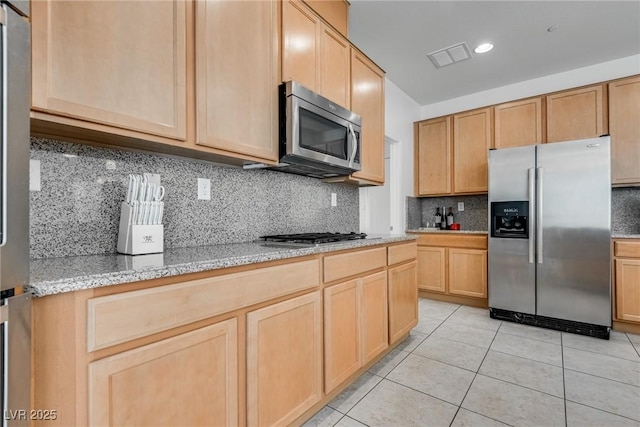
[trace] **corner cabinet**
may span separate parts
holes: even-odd
[[[89,398],[89,425],[113,426],[132,425],[166,425],[168,420],[179,420],[179,424],[185,425],[238,426],[238,355],[237,322],[235,318],[118,354],[90,363],[88,368]]]
[[[640,184],[640,76],[633,77],[619,80],[609,83],[609,130],[612,142],[611,150],[612,160],[612,184],[626,185],[631,184]]]
[[[270,1],[235,1],[208,0],[196,2],[195,23],[196,100],[197,144],[235,154],[235,156],[257,161],[265,160],[274,162],[278,160],[278,91],[279,76],[278,53],[278,3]]]
[[[486,193],[488,189],[488,151],[493,145],[493,108],[491,107],[453,115],[453,151],[454,155],[453,176],[453,193]]]
[[[451,193],[452,170],[452,135],[451,116],[414,123],[415,153],[415,187],[417,196],[443,195]]]
[[[601,84],[551,94],[546,96],[546,106],[547,142],[558,142],[577,139],[594,138],[607,133],[607,85]]]
[[[315,292],[247,313],[247,426],[270,426],[289,425],[322,398],[322,309],[320,292]]]
[[[179,142],[187,139],[187,88],[189,72],[187,61],[187,2],[174,0],[161,2],[35,1],[31,3],[32,37],[32,108],[37,118],[46,122],[83,127],[106,129],[113,133],[131,135],[141,138],[159,137]]]
[[[385,102],[384,93],[384,72],[363,54],[354,48],[351,48],[351,110],[360,115],[362,119],[362,125],[360,159],[362,166],[362,170],[353,174],[353,177],[369,181],[374,184],[384,184],[384,160],[384,125],[385,117],[384,106]]]

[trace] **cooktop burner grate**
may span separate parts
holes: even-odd
[[[364,239],[367,235],[364,233],[358,233],[353,232],[349,233],[307,233],[282,235],[260,236],[260,238],[266,242],[300,243],[315,244],[328,243],[352,240]]]

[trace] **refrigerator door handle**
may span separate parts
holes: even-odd
[[[528,250],[529,258],[529,263],[532,264],[535,262],[535,240],[532,232],[535,226],[535,213],[534,209],[535,193],[535,168],[528,168],[528,177],[529,195],[528,193],[529,201],[529,213],[528,211],[529,219],[529,246]]]
[[[536,240],[537,264],[543,264],[543,224],[542,220],[543,198],[543,173],[544,171],[542,167],[538,167],[536,175],[536,186],[537,184],[536,193]]]
[[[7,135],[8,117],[7,93],[8,87],[8,54],[7,31],[7,6],[3,4],[0,7],[0,40],[2,45],[0,50],[1,54],[0,64],[1,78],[1,83],[0,93],[2,100],[2,104],[0,107],[1,116],[0,121],[0,148],[1,152],[0,177],[1,182],[0,209],[0,246],[6,245],[7,236],[7,183],[8,179],[7,174],[7,161],[8,139]]]

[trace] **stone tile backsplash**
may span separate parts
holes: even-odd
[[[38,258],[83,255],[115,252],[121,204],[125,197],[129,174],[159,173],[166,190],[164,223],[166,248],[249,241],[263,234],[311,232],[317,231],[348,232],[359,230],[359,202],[358,189],[352,186],[326,183],[316,179],[264,170],[243,170],[190,159],[96,147],[40,138],[31,138],[31,158],[41,161],[41,191],[30,192],[30,254],[32,258]],[[210,178],[212,188],[210,201],[197,200],[197,178]],[[330,207],[331,192],[337,193],[338,207]]]
[[[478,195],[476,196],[462,196],[415,198],[407,197],[407,225],[409,229],[421,227],[425,227],[427,222],[434,224],[436,207],[453,207],[455,221],[461,223],[461,230],[487,230],[488,200],[487,195]],[[612,188],[612,233],[640,234],[640,187],[629,187],[625,188]],[[465,212],[457,212],[457,202],[465,202]]]

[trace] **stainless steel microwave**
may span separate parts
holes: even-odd
[[[360,155],[361,131],[361,117],[293,81],[280,84],[279,114],[280,166],[272,168],[282,171],[321,178],[325,178],[348,175],[361,169]]]

